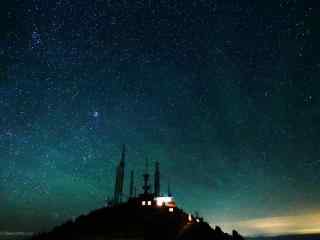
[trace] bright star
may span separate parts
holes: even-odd
[[[99,118],[99,112],[95,111],[94,113],[93,111],[93,117],[97,118],[98,116]]]

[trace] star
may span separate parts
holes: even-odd
[[[100,114],[98,111],[94,111],[93,113],[93,117],[96,118],[97,118],[101,115]]]

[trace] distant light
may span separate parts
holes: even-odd
[[[192,215],[190,213],[188,216],[188,221],[191,222],[192,222]]]
[[[152,204],[152,202],[150,201],[148,201],[148,206],[151,206]]]
[[[156,198],[155,198],[157,206],[161,207],[162,206],[167,204],[173,201],[173,198],[171,197],[158,197]]]
[[[198,217],[196,220],[199,224],[200,220]]]
[[[146,205],[146,201],[142,201],[142,206],[145,206]]]
[[[169,208],[169,212],[174,212],[174,208]]]
[[[99,112],[95,111],[93,113],[93,117],[98,118],[99,116]]]

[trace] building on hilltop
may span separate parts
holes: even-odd
[[[197,215],[189,214],[177,207],[168,184],[168,195],[162,196],[160,190],[160,167],[157,161],[155,165],[154,180],[154,191],[150,191],[150,177],[148,169],[148,161],[146,161],[146,166],[143,175],[144,183],[142,187],[143,192],[137,196],[134,184],[134,172],[130,171],[129,195],[124,198],[123,190],[125,175],[125,167],[126,149],[124,145],[122,148],[121,158],[116,170],[114,197],[107,202],[109,206],[92,211],[86,215],[82,215],[56,227],[51,232],[38,234],[32,237],[31,240],[73,240],[77,239],[88,240],[93,239],[116,240],[136,240],[140,239],[151,240],[191,240],[196,239],[219,240],[244,240],[235,230],[232,235],[224,233],[220,228],[212,229],[209,224]]]
[[[143,184],[142,188],[143,192],[137,196],[136,188],[134,184],[134,173],[133,169],[130,173],[130,179],[128,199],[129,202],[134,202],[141,207],[162,208],[168,208],[168,212],[175,212],[176,204],[168,186],[168,194],[165,196],[161,195],[160,167],[160,163],[158,161],[155,163],[154,180],[154,192],[151,192],[150,178],[149,169],[149,161],[150,160],[146,159],[145,166],[145,170],[143,174]],[[116,205],[121,204],[124,199],[123,188],[125,180],[125,168],[126,148],[123,144],[120,162],[117,167],[116,171],[115,184],[114,195],[113,199],[108,199],[108,205]]]

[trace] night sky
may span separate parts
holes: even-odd
[[[34,232],[47,230],[64,221],[103,206],[105,199],[113,193],[115,169],[120,157],[121,144],[126,142],[128,149],[126,168],[127,181],[131,169],[136,169],[137,185],[141,186],[145,158],[160,162],[163,194],[169,181],[178,205],[190,212],[198,211],[212,226],[219,225],[226,231],[236,228],[244,234],[320,233],[320,142],[320,24],[319,1],[285,0],[264,1],[242,0],[197,0],[192,1],[152,0],[7,0],[1,1],[0,20],[0,232]],[[128,180],[125,187],[128,192]]]

